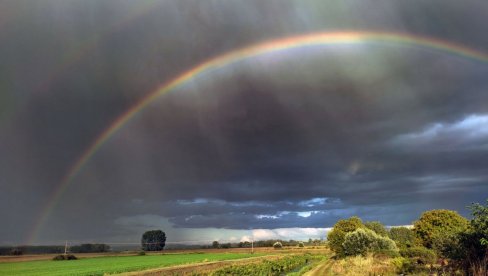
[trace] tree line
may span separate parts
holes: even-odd
[[[413,228],[401,227],[396,227],[388,229],[378,221],[364,222],[359,217],[351,217],[347,219],[339,220],[328,234],[327,241],[331,250],[335,252],[337,258],[343,258],[349,256],[363,255],[371,254],[391,256],[400,273],[421,273],[428,267],[431,271],[435,264],[440,265],[441,272],[449,274],[463,273],[467,275],[488,275],[488,199],[487,205],[473,204],[468,207],[471,212],[472,218],[468,220],[455,211],[442,209],[426,211],[413,224]]]

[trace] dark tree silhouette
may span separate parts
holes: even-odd
[[[142,248],[145,251],[159,251],[163,250],[164,246],[165,246],[166,236],[164,232],[160,230],[152,230],[150,231],[146,231],[142,236],[141,242]]]

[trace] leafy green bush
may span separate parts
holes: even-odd
[[[415,234],[412,229],[410,229],[406,227],[394,227],[390,229],[389,233],[389,237],[393,240],[394,240],[398,247],[400,248],[404,248],[413,247],[415,243]]]
[[[425,212],[421,215],[420,219],[414,223],[414,227],[413,231],[422,244],[424,246],[430,249],[434,249],[441,255],[447,250],[457,247],[456,240],[453,238],[466,230],[468,226],[468,222],[464,217],[460,216],[457,212],[449,210],[444,210],[433,210]]]
[[[437,258],[435,251],[431,250],[427,248],[418,246],[419,247],[413,247],[400,250],[400,254],[404,257],[416,259],[419,263],[426,264],[433,264],[436,262]]]
[[[344,243],[345,235],[350,232],[352,232],[359,228],[363,228],[364,226],[360,218],[356,217],[352,217],[348,219],[339,220],[334,226],[332,230],[328,233],[327,238],[328,244],[331,250],[335,252],[336,254],[340,256],[344,255],[344,252],[342,244]]]
[[[365,222],[364,225],[367,228],[373,231],[377,234],[381,236],[388,236],[388,232],[385,227],[381,222],[377,221],[368,221],[370,222]]]
[[[299,242],[297,246],[300,247],[304,247],[304,243],[303,242]]]
[[[416,271],[416,266],[414,262],[411,259],[403,257],[396,257],[391,260],[391,262],[394,266],[396,270],[397,273],[402,274],[410,274]]]
[[[394,251],[399,252],[394,241],[386,237],[381,236],[377,234],[371,230],[367,229],[359,228],[353,232],[347,233],[345,236],[343,244],[342,243],[344,255],[352,256],[359,255],[365,255],[368,253],[372,253],[382,251]]]
[[[283,246],[281,242],[275,242],[273,245],[274,249],[282,249]]]

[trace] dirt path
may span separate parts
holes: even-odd
[[[320,276],[329,275],[331,266],[333,261],[329,258],[327,258],[319,263],[315,268],[308,272],[303,275],[305,276]]]
[[[167,267],[158,268],[142,271],[129,272],[116,275],[123,276],[139,276],[168,275],[189,275],[195,272],[203,273],[228,266],[237,264],[242,265],[249,265],[255,263],[260,262],[265,259],[268,260],[274,260],[282,258],[286,255],[283,254],[279,255],[271,255],[255,257],[241,259],[217,261],[211,262],[199,263],[183,265]]]

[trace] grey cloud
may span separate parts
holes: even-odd
[[[137,231],[129,225],[192,228],[217,227],[228,228],[330,227],[339,218],[354,215],[391,224],[409,224],[424,210],[431,208],[452,208],[466,214],[465,206],[473,201],[483,201],[488,194],[486,164],[488,97],[487,66],[485,62],[426,48],[396,44],[371,43],[359,45],[312,47],[281,51],[250,58],[224,68],[205,73],[157,100],[130,121],[104,144],[70,183],[49,218],[39,238],[39,243],[68,235],[76,240],[131,236]],[[47,0],[27,5],[23,0],[0,3],[0,30],[2,63],[0,67],[0,221],[0,243],[18,243],[24,240],[61,179],[100,133],[138,101],[162,84],[199,63],[222,53],[265,40],[319,31],[354,30],[382,30],[436,37],[484,51],[488,49],[485,33],[488,4],[483,1],[406,1],[402,2],[382,1],[229,1],[221,2],[195,1],[74,1]],[[133,13],[147,5],[151,8],[138,16]]]

